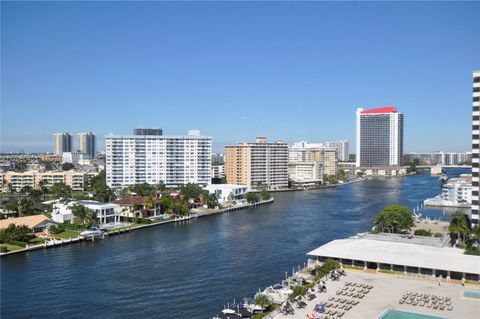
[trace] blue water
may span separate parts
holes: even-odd
[[[480,301],[480,292],[472,291],[464,291],[463,296],[468,298],[479,299]]]
[[[7,256],[1,258],[1,278],[0,318],[208,318],[218,313],[227,302],[252,295],[259,289],[281,280],[289,270],[306,262],[306,253],[331,240],[370,230],[374,215],[385,206],[393,202],[403,203],[413,208],[426,198],[437,195],[440,191],[438,179],[427,174],[408,177],[372,180],[319,191],[274,193],[276,203],[242,211],[197,219],[181,224],[169,224],[136,231],[102,240]],[[437,209],[429,209],[424,212],[430,217],[448,219],[450,212]],[[468,170],[455,170],[448,173],[452,176]]]
[[[430,315],[425,314],[410,312],[402,311],[394,309],[390,310],[385,314],[383,315],[378,319],[441,319],[445,317],[441,317]]]

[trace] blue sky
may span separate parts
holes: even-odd
[[[95,131],[99,137],[99,147],[104,148],[103,136],[111,132],[120,134],[130,133],[134,126],[161,126],[166,134],[181,134],[190,129],[199,129],[202,133],[213,137],[215,150],[221,152],[223,145],[252,140],[259,135],[291,142],[299,140],[320,141],[348,138],[354,151],[355,111],[357,107],[367,108],[395,104],[405,115],[405,151],[468,151],[471,143],[471,92],[472,70],[480,68],[480,2],[449,2],[400,3],[374,2],[139,2],[1,2],[1,151],[53,151],[53,133],[60,131]]]

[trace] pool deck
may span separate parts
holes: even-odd
[[[443,318],[473,319],[480,318],[480,300],[471,298],[462,297],[465,290],[480,292],[480,286],[476,287],[468,284],[465,288],[458,284],[450,283],[452,284],[443,283],[440,287],[434,280],[399,278],[392,274],[374,273],[352,270],[347,270],[347,276],[342,276],[339,281],[328,280],[326,283],[327,289],[327,293],[316,293],[317,297],[311,301],[307,301],[308,306],[302,309],[295,308],[295,315],[286,315],[280,314],[274,317],[276,319],[295,319],[306,318],[306,314],[312,311],[315,305],[321,302],[327,302],[329,297],[336,297],[359,300],[359,304],[348,310],[342,318],[349,319],[372,319],[379,318],[382,313],[387,309],[391,307],[396,309],[433,315]],[[399,300],[403,294],[407,291],[430,294],[447,297],[451,297],[452,301],[453,311],[441,310],[436,310],[432,308],[403,304],[399,304]],[[354,298],[336,295],[336,291],[344,287],[346,281],[373,285],[373,289],[361,299]]]

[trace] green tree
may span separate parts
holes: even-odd
[[[4,204],[5,208],[9,211],[13,211],[18,212],[18,201],[15,199],[11,198]]]
[[[2,233],[0,237],[1,241],[5,242],[6,241],[18,241],[27,243],[34,237],[33,232],[31,229],[24,225],[16,226],[16,225],[12,223],[12,224],[8,225],[8,227],[2,231]]]
[[[261,307],[262,313],[263,311],[263,310],[271,304],[269,299],[266,295],[262,294],[258,294],[255,298],[255,304],[256,304]]]
[[[454,212],[451,219],[448,230],[451,234],[455,234],[457,239],[461,241],[462,242],[464,242],[464,237],[468,232],[469,231],[468,224],[468,219],[466,215],[464,213],[460,212]]]
[[[181,191],[184,196],[187,200],[193,199],[194,200],[200,200],[203,193],[203,190],[200,185],[192,183],[187,183],[186,185],[180,188]]]
[[[21,216],[29,215],[31,210],[33,206],[33,203],[31,199],[29,198],[21,198],[18,202],[17,207],[17,211],[20,217]]]
[[[217,195],[214,193],[210,194],[209,192],[205,190],[203,195],[202,197],[203,203],[207,205],[208,208],[214,208],[219,205]]]
[[[55,197],[63,199],[65,201],[69,198],[71,197],[71,193],[72,191],[70,187],[63,183],[56,183],[51,186],[50,191]]]
[[[374,220],[375,231],[378,232],[401,233],[409,231],[412,226],[414,225],[414,221],[412,212],[409,208],[404,205],[398,204],[391,204],[378,213]]]
[[[40,181],[38,185],[40,191],[43,197],[43,201],[45,201],[45,197],[47,193],[48,195],[49,190],[46,184],[46,181],[44,180],[40,180]]]
[[[39,202],[41,200],[42,196],[42,191],[39,189],[33,189],[30,193],[30,198],[35,202]]]
[[[71,209],[72,209],[72,213],[74,216],[74,224],[78,227],[89,227],[97,224],[97,217],[95,213],[90,209],[89,208],[82,205],[73,205]]]
[[[343,181],[347,179],[347,175],[345,170],[343,169],[339,169],[338,173],[337,171],[337,176],[338,180],[342,180]]]
[[[145,201],[145,207],[146,209],[151,210],[155,208],[155,200],[153,196],[149,196]]]
[[[248,203],[256,203],[260,201],[260,199],[258,195],[258,194],[252,192],[248,192],[246,195],[246,199]]]
[[[166,190],[166,186],[164,182],[163,181],[159,181],[155,186],[155,189],[158,191],[164,191]]]
[[[91,189],[94,194],[96,200],[102,201],[106,201],[110,202],[114,197],[114,193],[112,189],[107,185],[106,180],[106,175],[105,170],[101,170],[98,175],[94,176],[91,181]]]
[[[65,171],[69,171],[75,168],[75,166],[71,163],[63,163],[62,166],[62,170]]]
[[[33,189],[31,186],[24,186],[20,191],[20,193],[24,196],[30,196],[31,193]]]
[[[145,197],[152,195],[155,191],[155,187],[145,182],[145,183],[138,184],[132,185],[130,186],[130,190],[140,196]]]
[[[263,189],[261,193],[261,199],[265,201],[265,200],[269,200],[271,197],[270,193],[265,189]]]
[[[474,225],[470,231],[469,234],[470,242],[471,240],[472,244],[474,243],[480,243],[480,226],[477,224],[478,225]]]
[[[19,161],[21,162],[16,162],[15,165],[15,171],[17,171],[21,172],[25,171],[27,167],[27,163],[23,161]]]
[[[338,182],[338,181],[337,177],[333,175],[329,175],[325,174],[323,177],[323,182],[326,183],[330,184],[334,185],[332,184],[337,184]]]

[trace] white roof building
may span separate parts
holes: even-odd
[[[246,185],[226,184],[210,184],[204,188],[210,192],[208,193],[213,193],[217,195],[218,201],[221,203],[230,202],[236,200],[244,199],[246,195],[248,187]]]
[[[443,246],[441,239],[415,236],[403,237],[399,235],[384,234],[376,235],[368,234],[345,239],[335,240],[328,243],[308,253],[307,255],[319,258],[332,258],[348,263],[362,262],[366,265],[370,263],[377,264],[380,269],[380,264],[387,265],[394,265],[427,270],[431,270],[433,275],[437,271],[450,272],[480,276],[480,256],[464,255],[462,250]]]

